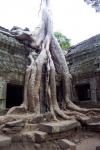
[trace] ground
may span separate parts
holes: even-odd
[[[93,132],[87,131],[89,132],[85,131],[80,133],[79,134],[77,138],[73,141],[77,144],[76,148],[77,146],[77,150],[96,150],[96,147],[99,146],[100,146],[100,134],[95,132]]]
[[[68,150],[66,149],[70,148],[70,150],[96,150],[96,147],[100,146],[100,123],[99,121],[92,124],[92,126],[90,126],[91,124],[87,124],[88,126],[83,126],[78,122],[75,120],[64,121],[54,122],[46,122],[42,120],[43,123],[39,123],[40,117],[39,115],[39,118],[36,120],[32,120],[33,123],[24,124],[24,121],[21,120],[8,122],[4,125],[6,126],[1,126],[0,139],[0,150],[8,150],[6,149],[13,150],[48,150]],[[38,121],[38,123],[37,123],[33,121]],[[95,128],[94,126],[95,124]]]

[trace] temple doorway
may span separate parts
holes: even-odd
[[[76,85],[76,93],[79,101],[86,101],[91,100],[91,96],[90,85],[89,83],[85,83],[85,84]]]
[[[12,84],[8,83],[7,86],[6,100],[6,108],[10,108],[14,106],[18,106],[22,103],[23,99],[23,86],[21,85]]]

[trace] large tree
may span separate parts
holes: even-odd
[[[97,12],[100,12],[100,0],[83,0],[88,4],[89,4],[93,7],[94,7]]]
[[[24,91],[24,98],[23,102],[21,106],[11,108],[8,112],[8,114],[16,112],[16,110],[24,110],[27,112],[31,112],[35,114],[40,114],[41,112],[41,97],[42,97],[47,101],[48,107],[48,111],[50,111],[55,121],[56,119],[57,121],[57,116],[58,116],[64,119],[69,119],[73,118],[73,117],[77,119],[81,118],[86,115],[82,114],[93,110],[96,111],[100,111],[99,109],[89,109],[81,108],[75,105],[71,100],[73,96],[72,91],[72,84],[71,80],[72,78],[68,68],[64,54],[60,46],[53,33],[53,28],[51,16],[51,11],[49,5],[49,0],[42,0],[41,11],[42,16],[41,20],[41,24],[35,30],[33,34],[29,34],[25,31],[21,31],[21,29],[14,29],[13,31],[14,35],[10,35],[15,37],[18,39],[26,40],[27,38],[30,42],[29,41],[30,45],[33,49],[33,51],[29,53],[30,64],[26,70],[25,82]],[[62,107],[62,110],[57,100],[56,77],[56,76],[60,75],[60,82],[61,90],[58,92],[63,92],[63,96],[61,97],[61,101],[63,101],[65,107]],[[34,53],[34,49],[36,50]]]

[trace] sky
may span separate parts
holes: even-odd
[[[96,13],[95,10],[85,3],[84,4],[84,0],[51,0],[52,18],[53,16],[54,31],[57,31],[63,33],[67,38],[71,39],[72,46],[86,39],[90,38],[90,37],[100,33],[100,13]],[[18,26],[23,28],[28,27],[29,27],[31,31],[34,31],[35,26],[39,23],[38,10],[39,12],[40,6],[40,0],[0,0],[0,26],[10,29],[14,26]]]

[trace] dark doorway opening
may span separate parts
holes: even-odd
[[[60,107],[62,109],[66,107],[65,105],[64,98],[64,93],[63,84],[60,80],[59,83],[56,87],[56,90],[57,100]]]
[[[10,108],[14,106],[18,106],[22,103],[23,99],[23,86],[20,85],[10,84],[8,82],[7,87],[7,91],[6,104],[6,108]]]
[[[76,85],[76,90],[77,96],[80,102],[81,101],[86,101],[91,100],[91,93],[90,88],[90,84],[79,84],[81,85]]]

